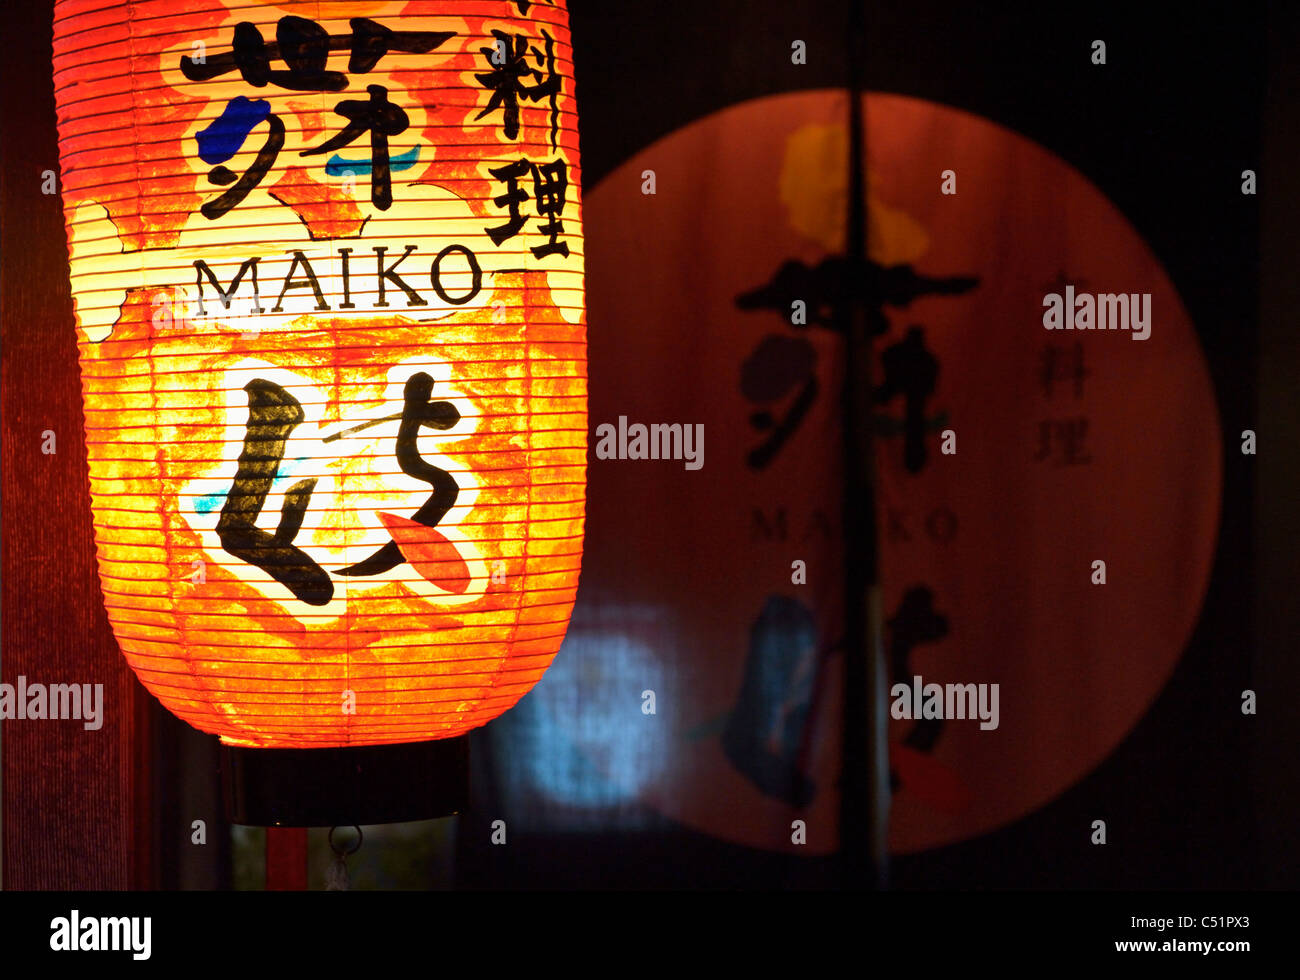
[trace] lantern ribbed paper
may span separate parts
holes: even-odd
[[[559,648],[574,601],[581,555],[585,482],[586,375],[577,121],[566,9],[556,2],[245,3],[238,0],[60,0],[55,8],[54,59],[61,170],[83,386],[92,507],[103,596],[121,650],[146,687],[179,717],[235,746],[321,747],[409,742],[460,735],[504,712],[535,684]]]

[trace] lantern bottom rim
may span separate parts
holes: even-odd
[[[223,799],[227,820],[236,824],[256,826],[326,827],[406,822],[446,817],[461,812],[469,802],[469,734],[453,738],[421,742],[320,749],[281,749],[220,745]]]

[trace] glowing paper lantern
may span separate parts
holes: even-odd
[[[401,743],[458,736],[506,711],[535,684],[558,650],[573,606],[580,565],[585,491],[586,376],[577,118],[564,2],[327,2],[259,4],[233,0],[59,0],[55,12],[54,75],[95,531],[104,602],[123,653],[146,687],[177,716],[237,747],[317,748]]]

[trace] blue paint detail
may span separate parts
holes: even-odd
[[[273,483],[271,492],[282,492],[290,485],[297,481],[294,475],[310,457],[299,457],[292,460],[283,461],[278,469],[276,477]],[[223,508],[229,491],[223,490],[214,493],[194,498],[194,508],[197,513],[206,515]]]
[[[209,514],[219,507],[223,506],[223,502],[227,495],[226,491],[219,492],[195,498],[194,503],[195,510],[201,514]]]
[[[282,461],[278,469],[272,488],[272,493],[284,492],[292,484],[297,482],[296,473],[302,469],[309,457],[299,457],[294,459]]]
[[[769,596],[751,628],[749,650],[738,699],[720,739],[729,762],[763,794],[795,806],[807,806],[817,789],[802,767],[801,746],[805,743],[811,716],[813,685],[820,655],[815,617],[804,603],[779,594]]]
[[[343,176],[350,172],[355,175],[370,174],[373,168],[371,160],[361,160],[357,161],[349,160],[338,154],[334,154],[326,164],[325,171],[328,176],[337,177]],[[397,172],[409,169],[418,163],[420,147],[414,147],[407,152],[390,157],[389,167],[391,172]]]
[[[241,95],[228,102],[221,115],[206,128],[196,134],[200,159],[211,165],[223,163],[233,157],[240,149],[253,128],[270,115],[270,103],[265,100],[249,100]]]

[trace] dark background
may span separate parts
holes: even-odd
[[[1119,207],[1163,263],[1195,323],[1213,375],[1225,438],[1224,499],[1216,563],[1200,624],[1173,678],[1146,717],[1101,767],[1055,802],[1007,828],[973,841],[893,861],[890,881],[897,888],[962,887],[1295,887],[1300,884],[1300,846],[1291,830],[1300,795],[1295,767],[1300,668],[1295,659],[1298,520],[1294,512],[1300,420],[1292,388],[1300,366],[1294,334],[1297,193],[1289,168],[1300,155],[1297,143],[1297,14],[1278,7],[1238,4],[1180,14],[1079,5],[1020,7],[913,2],[868,4],[866,87],[953,105],[1021,132],[1075,166]],[[39,194],[41,170],[58,168],[50,69],[51,2],[36,0],[7,7],[0,156],[0,275],[3,441],[2,675],[68,675],[106,683],[106,698],[140,705],[133,718],[113,717],[89,748],[52,726],[3,725],[4,884],[10,888],[220,887],[229,881],[228,853],[215,846],[197,868],[176,831],[181,813],[211,812],[210,838],[222,840],[211,780],[203,775],[215,740],[195,734],[159,710],[122,663],[105,619],[95,577],[62,212],[59,199]],[[847,2],[576,2],[571,9],[586,190],[632,154],[696,118],[748,99],[796,89],[843,87],[847,82]],[[461,818],[454,884],[459,887],[814,887],[838,884],[835,859],[794,859],[719,842],[647,812],[616,807],[588,819],[579,833],[512,831],[509,848],[488,848],[486,827],[514,801],[503,761],[524,732],[506,717],[475,737],[475,806]],[[1204,723],[1216,704],[1255,688],[1261,712],[1228,729]],[[602,343],[618,325],[591,323],[591,388],[618,383],[600,371]],[[1105,849],[1079,846],[1100,800],[1112,833]],[[1248,427],[1259,433],[1259,456],[1241,457],[1238,433]],[[1259,197],[1239,193],[1243,169],[1259,173]],[[59,455],[41,456],[40,432],[58,431]],[[790,64],[793,39],[807,42],[808,64]],[[1107,44],[1106,66],[1088,61],[1094,38]]]

